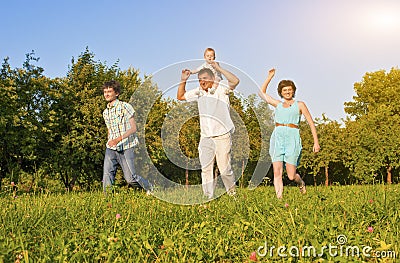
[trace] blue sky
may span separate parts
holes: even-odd
[[[330,119],[338,120],[345,117],[343,102],[352,100],[354,83],[361,81],[365,73],[400,66],[400,0],[288,0],[210,1],[177,1],[79,0],[58,1],[42,0],[16,0],[1,2],[2,21],[0,31],[2,38],[0,45],[0,59],[8,57],[12,67],[21,67],[27,53],[33,50],[40,59],[38,65],[45,69],[45,75],[52,77],[66,76],[72,57],[76,58],[88,47],[95,55],[95,59],[111,65],[118,61],[121,69],[132,67],[144,74],[157,76],[160,70],[172,64],[178,65],[168,71],[169,81],[178,81],[180,77],[179,67],[182,61],[202,58],[205,47],[212,47],[216,50],[217,60],[232,65],[239,75],[247,76],[253,83],[251,87],[245,80],[236,88],[244,94],[255,93],[257,86],[263,82],[269,68],[274,67],[278,70],[268,92],[277,98],[276,87],[280,79],[293,79],[298,87],[297,98],[306,102],[314,118],[320,118],[324,112]]]

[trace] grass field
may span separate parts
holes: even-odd
[[[0,230],[0,262],[254,262],[396,262],[400,249],[399,213],[400,185],[369,185],[358,186],[308,187],[307,195],[300,195],[297,187],[286,187],[283,201],[275,199],[273,187],[259,187],[254,190],[239,189],[236,199],[225,195],[208,203],[195,205],[178,205],[169,203],[139,191],[121,189],[111,196],[105,196],[100,192],[78,192],[63,194],[40,193],[20,195],[10,190],[1,193]]]

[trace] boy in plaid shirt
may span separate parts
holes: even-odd
[[[113,80],[104,83],[103,88],[104,99],[108,102],[107,107],[103,112],[103,116],[108,130],[108,140],[106,145],[106,149],[104,162],[103,185],[103,190],[105,191],[114,184],[118,164],[120,165],[123,171],[124,177],[128,184],[135,185],[139,184],[143,188],[150,194],[153,188],[149,181],[142,177],[136,174],[134,163],[134,147],[138,144],[138,140],[135,135],[137,128],[134,116],[135,111],[130,104],[119,100],[118,97],[121,92],[121,88],[119,82]]]

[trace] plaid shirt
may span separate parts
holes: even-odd
[[[133,108],[129,103],[123,102],[117,99],[113,105],[107,104],[107,108],[103,112],[103,117],[105,121],[108,131],[108,141],[119,137],[123,135],[126,131],[130,129],[131,127],[129,120],[133,116],[135,112]],[[120,143],[118,143],[116,147],[110,147],[107,143],[107,147],[114,150],[122,146],[124,150],[125,149],[131,148],[137,145],[137,139],[135,140],[136,136],[133,134],[128,137],[123,139]]]

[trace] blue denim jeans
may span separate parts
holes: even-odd
[[[103,182],[103,190],[105,191],[109,188],[111,188],[114,183],[117,170],[118,164],[121,166],[124,176],[124,177],[128,184],[132,184],[139,183],[141,187],[147,190],[151,190],[152,186],[148,180],[136,174],[134,163],[134,159],[135,155],[134,152],[134,148],[129,148],[122,151],[121,152],[107,148],[106,149],[104,161]]]

